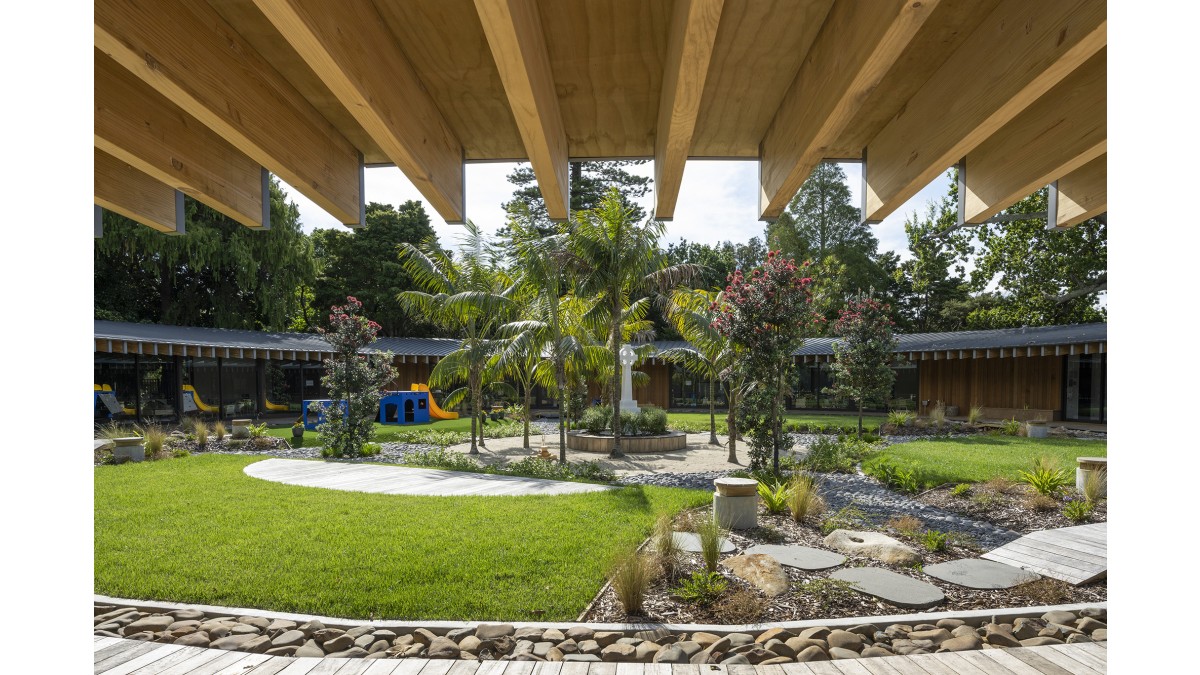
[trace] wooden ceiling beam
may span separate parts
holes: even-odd
[[[192,197],[240,223],[253,228],[269,227],[269,197],[265,190],[262,167],[103,53],[96,49],[94,56],[94,143],[96,147],[170,187]]]
[[[186,231],[183,210],[183,194],[100,149],[94,148],[94,203],[103,208],[126,217],[160,232],[170,234],[182,234]]]
[[[415,70],[370,0],[343,0],[332,3],[325,0],[254,0],[255,4],[362,127],[430,203],[434,210],[449,223],[464,223],[464,148],[425,88]]]
[[[1107,79],[1106,48],[1102,50],[966,156],[964,171],[966,189],[962,220],[967,223],[981,223],[1014,203],[1105,153],[1107,148]]]
[[[693,137],[723,7],[725,0],[675,0],[660,95],[655,144],[655,219],[672,220],[676,205],[686,161],[691,151]]]
[[[508,101],[545,203],[547,215],[553,221],[567,220],[569,212],[568,144],[538,7],[533,0],[475,0],[475,6],[507,96]]]
[[[938,0],[915,2],[904,0],[888,0],[884,2],[835,2],[768,129],[760,147],[760,218],[771,221],[780,215],[804,182],[851,122],[867,98],[888,72],[938,5]]]
[[[1098,0],[1077,0],[1047,3],[1042,0],[1004,0],[905,105],[901,112],[867,145],[864,169],[864,221],[878,222],[904,204],[910,197],[1004,126],[1106,45],[1106,4]]]
[[[360,152],[206,2],[156,2],[152,0],[95,0],[94,5],[94,45],[181,108],[344,223],[358,224],[363,214]]]
[[[1058,180],[1057,185],[1050,188],[1057,191],[1057,214],[1053,226],[1059,228],[1072,227],[1107,211],[1107,154],[1105,153]]]

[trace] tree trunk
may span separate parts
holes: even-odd
[[[863,431],[863,403],[861,399],[858,402],[858,438],[861,439]]]
[[[708,393],[710,413],[710,438],[709,443],[714,446],[719,444],[716,432],[715,417],[715,379],[710,373],[709,382],[709,389]]]
[[[471,443],[469,454],[474,455],[479,454],[476,438],[479,412],[479,407],[481,404],[481,397],[480,384],[478,376],[471,372],[468,379],[469,394],[471,398],[470,407],[472,408],[471,413]],[[482,429],[480,424],[477,431],[480,438],[482,437]]]
[[[612,392],[611,399],[613,407],[613,430],[614,444],[609,456],[613,458],[625,457],[620,448],[621,433],[620,412],[621,388],[620,378],[622,373],[622,366],[620,362],[620,308],[617,304],[613,309],[612,325],[610,329],[610,338],[612,342],[613,370],[613,375],[610,380]]]
[[[781,444],[783,419],[782,409],[783,407],[783,395],[784,391],[783,382],[783,376],[781,373],[777,381],[777,388],[775,398],[773,403],[772,420],[773,464],[773,471],[777,476],[779,473],[779,452]]]
[[[568,420],[569,408],[565,371],[565,365],[560,358],[556,363],[556,380],[558,389],[559,427],[559,458],[560,464],[566,465],[566,425]]]
[[[728,459],[730,463],[738,463],[737,453],[736,397],[737,393],[734,387],[730,386],[727,391],[727,399],[728,407],[727,424],[729,452]]]
[[[523,412],[524,434],[524,447],[527,451],[531,449],[529,440],[530,426],[530,417],[531,393],[530,388],[526,382],[524,389],[524,400]]]

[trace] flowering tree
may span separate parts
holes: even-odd
[[[891,307],[868,296],[860,296],[850,301],[841,311],[835,326],[835,334],[841,337],[833,345],[836,360],[833,364],[834,384],[827,392],[854,400],[858,406],[858,435],[861,439],[864,401],[882,399],[890,393],[896,375],[890,366],[898,342],[892,332],[895,323],[890,317]]]
[[[736,354],[729,370],[729,376],[744,378],[745,386],[737,412],[738,427],[750,436],[751,469],[764,469],[769,455],[777,473],[780,452],[791,447],[790,437],[783,433],[784,401],[794,361],[793,354],[822,319],[812,308],[811,279],[803,274],[809,263],[799,265],[775,252],[769,252],[765,262],[745,276],[740,269],[730,276],[723,303],[716,307],[718,314],[713,322],[714,328],[733,342]]]
[[[347,297],[345,306],[332,306],[329,318],[330,329],[319,330],[334,349],[334,357],[325,360],[326,373],[321,380],[334,402],[325,412],[325,422],[318,427],[325,456],[349,457],[362,455],[365,444],[373,437],[382,389],[395,378],[391,353],[363,354],[359,350],[373,342],[380,328],[379,324],[361,315],[362,303],[353,297]]]

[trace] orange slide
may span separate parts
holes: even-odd
[[[431,394],[428,397],[431,418],[445,420],[452,420],[460,418],[458,412],[446,412],[439,407]],[[429,392],[428,385],[423,384],[412,384],[411,391]]]

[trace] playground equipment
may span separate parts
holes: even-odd
[[[381,398],[378,420],[381,424],[397,424],[430,423],[430,403],[431,398],[429,392],[413,391],[389,391]]]
[[[430,393],[428,396],[429,414],[433,419],[446,420],[454,420],[459,418],[458,412],[446,412],[439,407]],[[411,391],[429,393],[429,387],[425,384],[412,384]]]
[[[266,399],[265,404],[266,408],[271,411],[286,412],[290,410],[289,404],[279,404],[273,403]]]
[[[192,395],[189,397],[185,397],[185,412],[188,411],[186,406],[187,398],[190,398],[198,410],[207,413],[214,413],[218,412],[217,406],[206,405],[201,399],[198,393],[192,385],[183,385],[182,390]]]
[[[326,411],[333,403],[332,399],[303,400],[303,425],[306,430],[315,430],[319,424],[323,424],[326,420]],[[348,404],[345,400],[341,400],[344,419],[349,416]],[[319,405],[319,411],[313,412],[310,407],[315,403]]]
[[[105,385],[94,384],[94,409],[98,409],[101,405],[106,412],[104,415],[110,419],[115,415],[123,413],[132,415],[136,413],[134,409],[125,408],[117,399],[110,385],[104,384]]]

